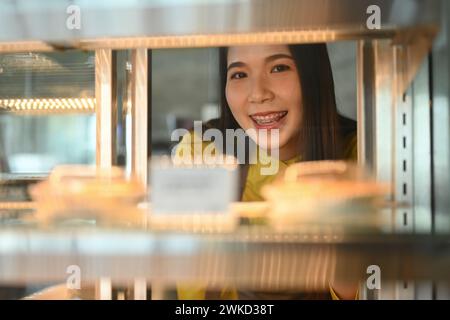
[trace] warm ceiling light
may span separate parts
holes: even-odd
[[[44,110],[71,111],[91,112],[95,111],[96,99],[94,98],[37,98],[35,99],[0,99],[0,109],[5,109],[12,112]]]

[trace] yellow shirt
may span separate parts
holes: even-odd
[[[286,161],[274,159],[267,159],[268,155],[263,150],[258,148],[256,156],[259,161],[249,165],[247,176],[241,201],[262,201],[261,188],[265,185],[272,182],[280,176],[289,165],[301,161],[301,158],[298,156]],[[196,156],[201,156],[205,152],[212,155],[217,153],[210,141],[204,141],[192,131],[184,136],[178,145],[175,151],[175,156],[181,160],[184,157],[191,159]],[[184,285],[177,287],[178,297],[181,300],[203,300],[206,296],[205,285]],[[346,140],[344,155],[346,159],[356,160],[357,155],[356,146],[356,135],[351,135]],[[278,161],[278,170],[276,175],[262,175],[261,170],[271,161]],[[238,294],[236,288],[226,288],[220,291],[220,298],[229,300],[238,298]],[[330,292],[333,299],[339,299],[333,290],[330,286]]]
[[[249,165],[246,182],[242,196],[241,201],[262,201],[264,200],[261,194],[261,190],[264,185],[272,182],[280,176],[289,165],[301,161],[301,157],[297,156],[291,159],[285,161],[274,159],[268,159],[270,156],[261,149],[258,149],[255,156],[259,161]],[[204,141],[193,132],[189,134],[185,135],[176,148],[176,157],[181,157],[186,156],[192,159],[195,155],[200,156],[205,152],[207,152],[213,155],[217,153],[210,141]],[[357,156],[356,143],[356,135],[351,135],[346,140],[344,154],[345,158],[351,160],[356,160]],[[278,172],[274,175],[261,175],[261,169],[270,165],[263,165],[271,162],[269,161],[278,161]]]
[[[263,199],[260,192],[263,185],[270,183],[280,176],[285,169],[291,164],[300,161],[300,157],[296,157],[287,161],[283,161],[275,159],[271,159],[269,155],[261,149],[258,148],[256,155],[252,158],[259,160],[249,165],[246,182],[242,196],[241,201],[262,201]],[[214,149],[209,141],[202,141],[194,132],[190,132],[190,134],[185,135],[176,148],[176,155],[180,160],[184,157],[188,157],[188,159],[194,159],[195,156],[202,156],[203,151],[214,156],[218,152]],[[269,163],[274,161],[278,161],[276,165],[278,168],[277,174],[273,175],[261,175],[261,169],[265,167],[269,167]]]

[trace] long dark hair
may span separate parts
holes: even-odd
[[[296,64],[299,75],[302,97],[302,127],[300,131],[300,136],[299,151],[302,161],[327,160],[342,159],[344,150],[343,139],[350,133],[356,130],[355,121],[342,117],[337,111],[334,84],[331,66],[326,44],[310,44],[288,45]],[[236,129],[241,128],[232,114],[225,96],[225,89],[227,78],[227,56],[228,48],[220,48],[219,56],[220,78],[220,118],[219,127],[224,133],[226,129]]]

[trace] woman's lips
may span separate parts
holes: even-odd
[[[280,112],[271,112],[259,113],[251,115],[250,116],[254,123],[256,128],[259,129],[271,129],[280,128],[282,123],[282,121],[285,117],[287,115],[288,111],[282,111]]]

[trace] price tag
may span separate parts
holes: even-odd
[[[153,166],[151,170],[150,184],[150,194],[152,213],[157,214],[171,214],[225,213],[228,212],[230,203],[236,200],[238,187],[237,183],[238,179],[237,169],[232,169],[221,167],[163,167]]]

